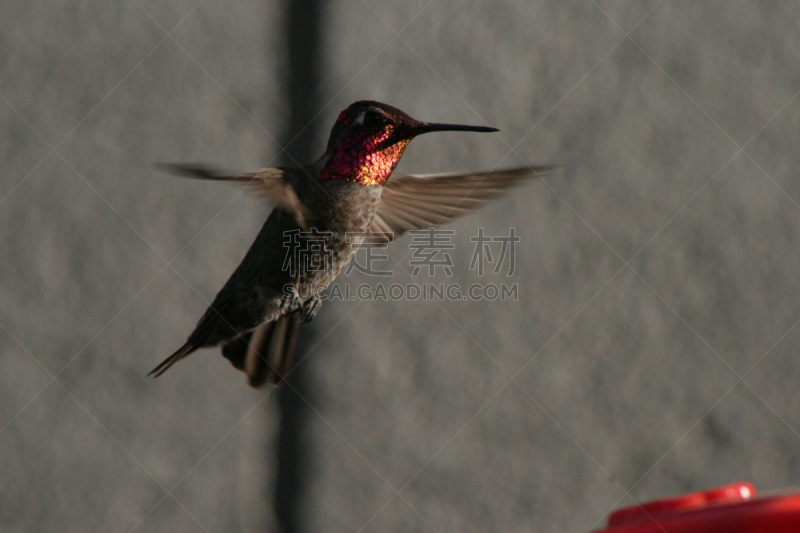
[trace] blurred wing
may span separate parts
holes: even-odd
[[[308,210],[301,202],[282,169],[274,168],[267,168],[243,174],[228,176],[220,175],[212,169],[201,165],[179,164],[158,164],[160,168],[176,174],[194,178],[227,182],[243,186],[246,193],[264,197],[281,209],[294,217],[300,227],[307,230],[310,217]]]
[[[511,168],[506,170],[463,174],[448,174],[421,176],[393,175],[384,186],[376,215],[370,228],[371,233],[366,240],[374,244],[389,242],[407,231],[417,229],[426,229],[447,222],[481,206],[490,200],[506,192],[508,188],[534,178],[544,176],[554,167],[548,166]]]

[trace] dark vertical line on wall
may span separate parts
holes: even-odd
[[[322,106],[319,87],[321,83],[321,30],[322,0],[285,0],[285,34],[288,62],[284,89],[288,110],[288,120],[280,140],[291,158],[285,158],[283,164],[294,165],[293,160],[303,165],[312,162],[322,145],[318,123],[310,123]],[[284,386],[278,391],[279,424],[273,506],[282,533],[296,533],[308,530],[303,514],[308,491],[311,448],[307,430],[311,413],[303,398],[311,399],[311,377],[305,363],[294,368],[289,378],[292,387]],[[296,362],[310,349],[317,334],[313,323],[302,326],[296,352]],[[296,140],[291,140],[302,130]]]
[[[319,155],[324,147],[318,122],[310,123],[322,107],[320,88],[322,75],[321,68],[321,20],[323,0],[286,0],[286,37],[289,66],[288,67],[285,93],[287,98],[289,110],[289,120],[283,136],[283,146],[294,159],[302,164],[309,163]],[[290,146],[286,145],[300,130],[304,130]]]

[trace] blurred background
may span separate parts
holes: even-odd
[[[581,532],[600,527],[612,508],[740,480],[768,489],[800,484],[800,372],[795,358],[800,334],[800,180],[800,4],[794,2],[446,1],[114,0],[15,0],[0,4],[0,463],[0,529],[7,531],[506,531]],[[517,283],[518,301],[333,301],[304,329],[289,387],[256,391],[216,350],[201,350],[154,382],[144,374],[180,346],[251,244],[270,208],[230,186],[167,177],[153,169],[153,161],[206,162],[237,171],[316,160],[339,111],[360,98],[387,102],[422,120],[495,126],[498,134],[442,133],[420,137],[410,145],[398,171],[416,173],[486,169],[530,163],[562,163],[560,170],[453,224],[453,277],[433,281]],[[492,236],[517,231],[516,272],[479,278],[468,266],[479,226]],[[389,247],[392,282],[408,283],[408,235]],[[355,272],[339,282],[376,284],[379,280]]]

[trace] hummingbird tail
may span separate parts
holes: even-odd
[[[290,372],[292,359],[302,319],[300,309],[291,314],[260,325],[254,330],[238,337],[222,347],[222,353],[234,366],[248,375],[249,383],[253,388],[258,388],[267,383],[278,385]]]
[[[154,379],[161,375],[173,365],[180,360],[195,351],[198,347],[192,344],[187,341],[183,346],[163,361],[149,373],[147,375],[148,377],[153,376]]]

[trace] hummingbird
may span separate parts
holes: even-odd
[[[223,355],[236,368],[246,373],[251,387],[258,388],[267,383],[278,384],[288,375],[300,325],[311,320],[320,308],[322,293],[346,265],[362,243],[387,244],[409,230],[430,228],[458,217],[496,197],[513,185],[548,172],[550,166],[529,166],[496,171],[430,175],[392,175],[409,142],[418,135],[437,131],[496,132],[496,128],[417,121],[393,106],[373,101],[357,101],[341,112],[333,126],[323,156],[303,168],[267,168],[237,175],[223,175],[204,165],[180,164],[165,165],[168,170],[190,177],[228,182],[244,186],[246,191],[267,197],[275,206],[245,256],[201,318],[184,344],[147,375],[158,377],[177,362],[200,348],[221,346]]]

